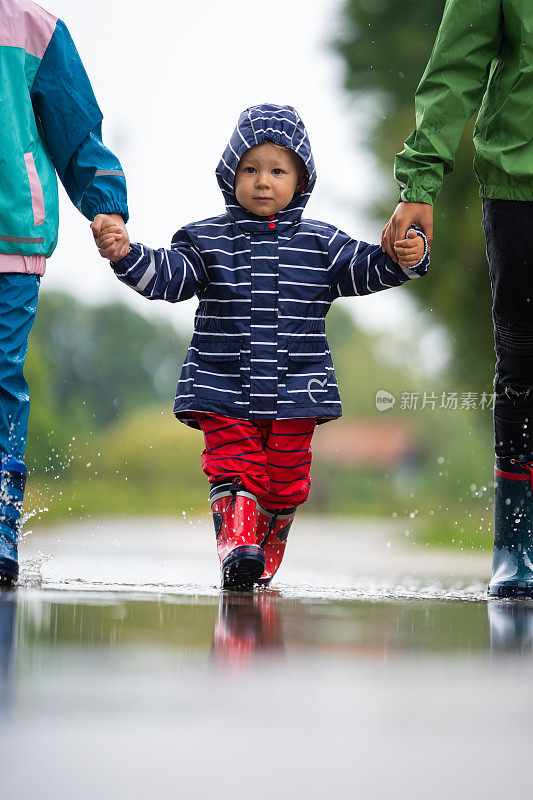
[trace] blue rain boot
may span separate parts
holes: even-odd
[[[19,572],[18,557],[18,540],[22,507],[27,474],[27,469],[24,463],[10,456],[2,458],[0,489],[0,586],[11,586],[17,581]]]
[[[492,577],[488,589],[489,596],[504,598],[533,598],[533,455],[502,458],[497,458],[495,471],[494,542]]]

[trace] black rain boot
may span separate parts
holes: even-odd
[[[492,576],[488,588],[488,595],[493,597],[508,598],[533,598],[533,455],[512,457],[498,457],[495,469],[494,537],[493,565]]]

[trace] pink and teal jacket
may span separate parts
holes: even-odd
[[[58,229],[58,208],[57,173],[73,203],[91,221],[98,213],[121,213],[127,221],[128,214],[125,178],[119,160],[102,144],[101,133],[102,116],[80,57],[64,23],[29,0],[0,0],[0,272],[25,272],[44,275],[46,260],[56,248]]]

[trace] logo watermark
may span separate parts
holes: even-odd
[[[402,391],[399,401],[399,410],[414,411],[428,409],[434,410],[438,409],[445,410],[492,410],[494,406],[494,393],[480,392],[440,392]],[[395,406],[397,398],[391,393],[383,389],[376,391],[375,402],[377,411],[386,411],[391,409]]]
[[[395,396],[386,390],[381,389],[376,392],[375,402],[377,411],[385,411],[389,410],[395,406],[396,400]]]

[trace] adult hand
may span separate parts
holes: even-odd
[[[394,243],[399,240],[405,238],[408,228],[412,225],[416,225],[422,229],[428,241],[428,246],[431,246],[433,235],[433,207],[429,204],[424,203],[406,202],[402,201],[398,205],[395,211],[384,228],[382,234],[381,244],[383,252],[387,252],[393,261],[398,262],[394,247]]]
[[[125,224],[122,216],[118,214],[100,214],[95,217],[91,225],[93,236],[100,253],[103,257],[112,261],[118,261],[124,257],[129,250],[130,244],[129,238]],[[98,243],[104,223],[108,226],[112,224],[116,230],[114,236],[114,240],[103,249],[98,247]]]

